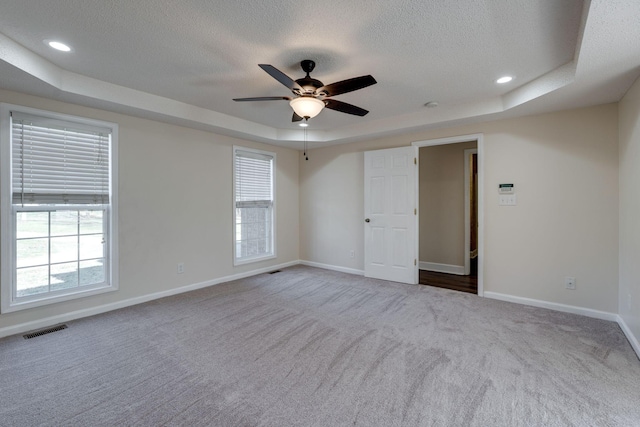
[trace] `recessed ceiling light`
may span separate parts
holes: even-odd
[[[300,125],[298,126],[303,127],[307,127],[309,126],[308,123],[303,122],[298,124]]]
[[[47,44],[51,47],[55,49],[60,51],[67,52],[71,51],[71,48],[67,45],[63,43],[56,41],[46,41]]]
[[[436,101],[431,101],[429,102],[428,102],[424,105],[428,108],[434,108],[439,106],[439,103]]]
[[[513,78],[510,76],[505,76],[496,80],[496,83],[501,84],[507,83],[511,81]]]

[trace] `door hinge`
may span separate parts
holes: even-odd
[[[414,157],[414,164],[417,165],[417,159],[418,158]]]
[[[414,215],[417,215],[417,208],[414,208]]]
[[[414,266],[418,265],[417,264],[417,259],[414,259]]]

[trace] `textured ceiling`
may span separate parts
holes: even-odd
[[[477,0],[297,1],[145,0],[3,0],[0,18],[0,87],[278,144],[291,145],[300,139],[300,128],[291,123],[291,109],[286,101],[235,103],[231,98],[259,96],[289,96],[290,92],[258,67],[259,63],[271,64],[295,79],[304,76],[298,62],[312,58],[318,64],[311,76],[328,83],[366,74],[374,75],[379,84],[335,97],[371,111],[363,118],[326,110],[310,121],[310,139],[333,143],[451,123],[469,121],[496,114],[519,114],[617,101],[640,72],[640,36],[637,23],[640,17],[640,2],[617,0]],[[63,53],[50,49],[43,40],[58,39],[73,47],[72,53]],[[510,84],[496,85],[495,79],[506,74],[515,76]],[[436,100],[441,106],[428,109],[423,104]]]

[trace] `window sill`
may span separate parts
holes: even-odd
[[[276,257],[275,253],[270,255],[262,256],[243,259],[235,259],[234,257],[234,266],[239,266],[267,260],[273,259],[277,258]]]
[[[44,295],[39,299],[31,299],[27,301],[10,301],[5,305],[3,300],[1,314],[15,312],[27,309],[49,305],[53,304],[106,293],[110,292],[117,291],[117,286],[109,285],[96,288],[89,288],[85,290],[72,292],[72,293],[61,294],[53,296],[49,295]]]

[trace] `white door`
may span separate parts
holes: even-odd
[[[365,216],[364,230],[365,246],[364,250],[365,268],[365,276],[375,278],[413,284],[418,284],[417,251],[417,165],[418,147],[405,147],[365,152],[364,182]]]

